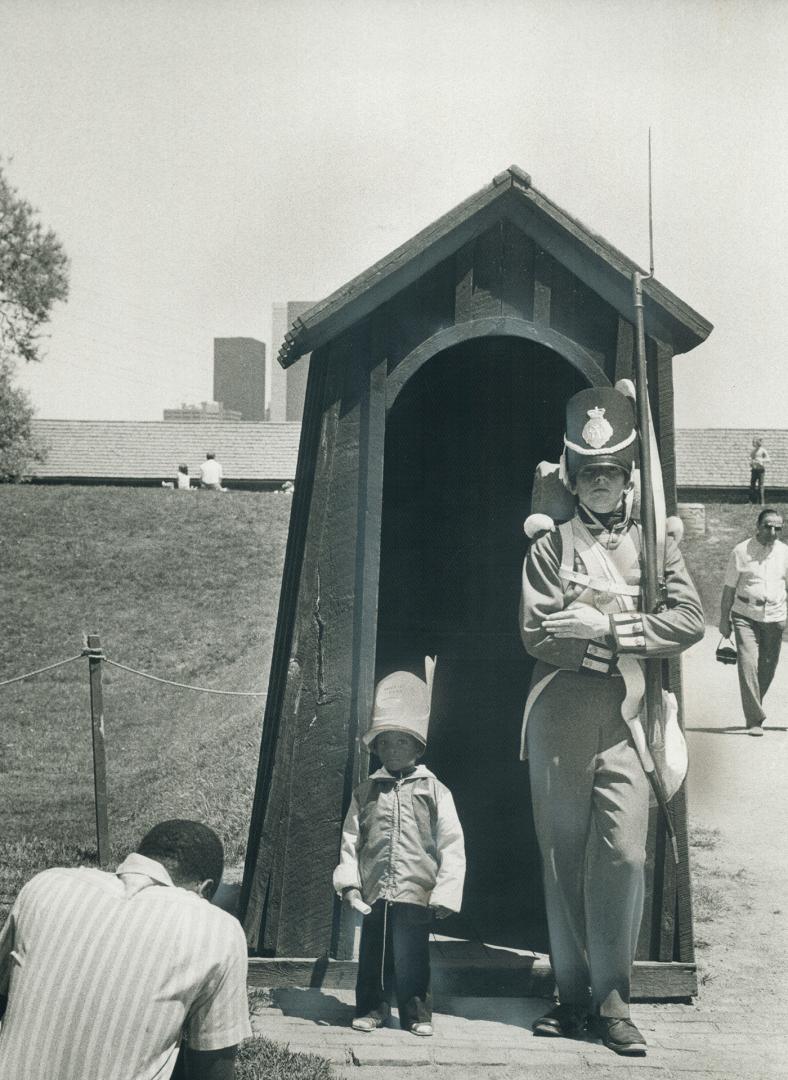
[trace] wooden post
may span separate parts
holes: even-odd
[[[91,708],[93,759],[97,842],[99,863],[103,866],[109,862],[109,838],[106,773],[106,756],[102,688],[102,664],[103,656],[99,635],[92,634],[87,636],[87,648],[85,652],[89,660],[90,696]]]

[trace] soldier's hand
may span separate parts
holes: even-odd
[[[571,638],[589,640],[597,638],[602,639],[610,632],[610,625],[609,616],[588,605],[582,604],[548,615],[544,620],[542,626],[545,631],[557,638]]]
[[[444,919],[452,914],[451,910],[441,905],[436,905],[431,908],[437,919]]]
[[[732,629],[730,619],[722,617],[718,628],[720,633],[724,638],[728,638],[731,634]]]

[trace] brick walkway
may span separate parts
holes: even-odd
[[[538,999],[437,998],[433,1039],[419,1039],[393,1027],[367,1035],[350,1031],[352,992],[336,990],[273,990],[254,1016],[255,1031],[302,1051],[329,1057],[338,1076],[369,1080],[484,1080],[512,1080],[523,1077],[539,1080],[625,1079],[637,1073],[655,1080],[777,1080],[788,1075],[788,844],[788,736],[783,726],[756,740],[741,733],[735,670],[714,664],[715,635],[710,630],[705,642],[690,653],[684,664],[691,765],[689,781],[690,819],[701,840],[692,850],[696,872],[696,937],[701,990],[693,1005],[659,1004],[633,1006],[633,1017],[650,1044],[645,1059],[619,1057],[594,1041],[534,1038],[529,1027],[546,1003]],[[784,661],[769,697],[776,704],[788,701],[788,664]]]

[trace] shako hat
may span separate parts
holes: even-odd
[[[610,464],[618,466],[629,476],[636,462],[638,443],[634,412],[631,399],[611,386],[581,390],[567,402],[565,433],[564,437],[566,472],[570,481],[574,483],[579,469],[588,464]]]
[[[397,731],[409,734],[426,746],[430,712],[435,658],[425,657],[425,681],[409,671],[396,671],[383,678],[375,688],[371,725],[362,737],[363,746],[369,748],[374,739],[383,732]]]

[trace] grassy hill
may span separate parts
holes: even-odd
[[[4,486],[0,487],[1,584],[2,588],[0,681],[80,653],[85,633],[98,633],[108,658],[161,677],[208,688],[266,691],[291,499],[278,493],[180,493],[158,489]],[[192,815],[210,823],[224,839],[230,863],[243,859],[265,698],[228,697],[177,689],[103,665],[110,827],[113,852],[120,856],[157,818]],[[0,863],[24,875],[53,859],[71,861],[95,854],[90,711],[87,660],[83,659],[0,690],[0,818],[3,822]],[[15,881],[0,879],[0,895],[15,892]]]
[[[98,632],[108,658],[161,677],[215,689],[266,691],[291,500],[278,493],[233,492],[222,495],[127,488],[0,486],[0,581],[2,585],[0,681],[80,653],[85,633]],[[103,670],[111,841],[120,857],[153,822],[165,816],[196,816],[210,823],[224,839],[230,863],[243,860],[265,699],[207,695],[156,683],[105,665]],[[71,862],[91,857],[95,851],[91,742],[87,660],[78,661],[0,690],[0,815],[4,825],[0,858],[0,897],[14,894],[18,879],[53,860]],[[686,540],[683,548],[711,624],[716,623],[724,567],[732,545],[752,532],[756,509],[740,505],[708,505],[706,537]]]

